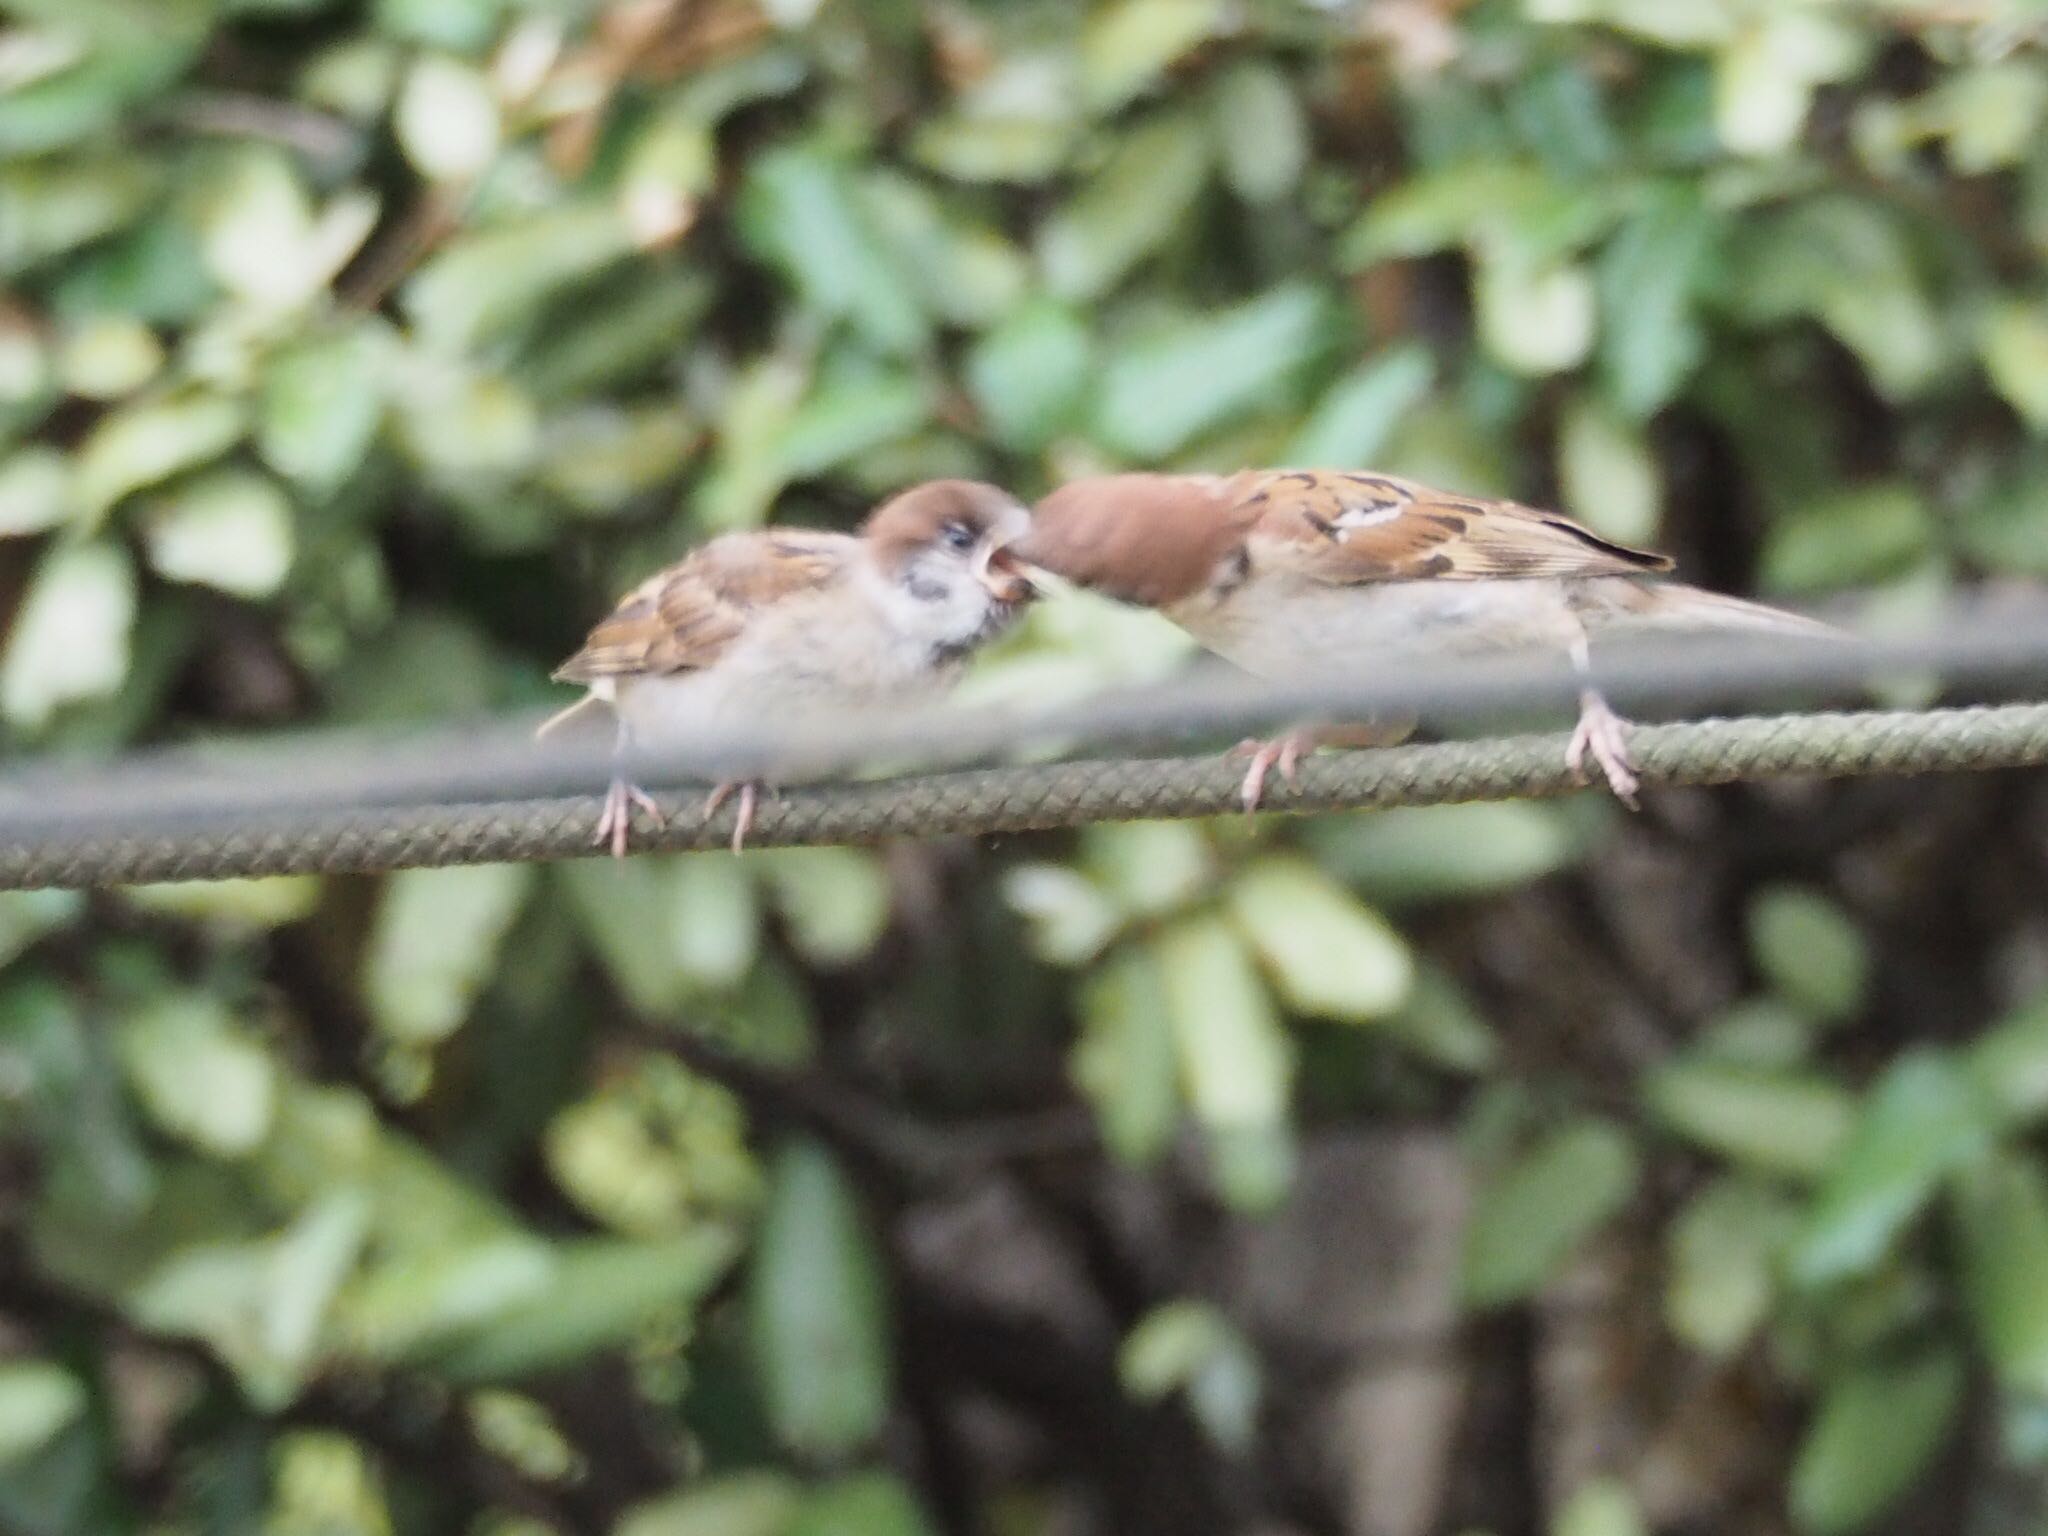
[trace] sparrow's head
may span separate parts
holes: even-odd
[[[1161,608],[1205,590],[1243,537],[1243,521],[1231,515],[1230,480],[1208,475],[1125,473],[1090,477],[1066,483],[1043,498],[1034,509],[1031,528],[1016,550],[1020,559],[1076,585],[1128,603]]]
[[[905,610],[919,631],[931,634],[935,647],[964,650],[996,633],[1036,591],[1010,548],[1029,530],[1030,514],[1012,497],[994,486],[966,480],[939,480],[909,489],[877,508],[861,530],[882,576],[906,598]]]

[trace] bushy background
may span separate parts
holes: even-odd
[[[1640,818],[1581,801],[1012,839],[0,899],[0,1528],[33,1533],[542,1533],[702,1536],[1255,1532],[2037,1531],[2048,1518],[2048,795],[2024,777],[1655,794]],[[10,0],[0,57],[0,741],[18,755],[343,722],[439,722],[561,698],[541,679],[621,585],[713,531],[777,520],[842,523],[903,482],[970,472],[1026,493],[1103,465],[1364,464],[1564,506],[1616,537],[1661,543],[1705,584],[1803,598],[1854,586],[1874,619],[1922,611],[1953,586],[2048,575],[2048,20],[2029,0],[1103,0],[589,0]],[[1183,647],[1145,617],[1048,604],[971,686],[1039,699],[1177,666]]]

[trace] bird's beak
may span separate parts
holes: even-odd
[[[1038,595],[1024,563],[1005,545],[993,545],[986,548],[976,563],[975,573],[994,598],[1003,603],[1021,602]]]

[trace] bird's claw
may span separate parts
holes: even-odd
[[[1631,810],[1638,809],[1637,793],[1640,785],[1627,744],[1626,723],[1598,693],[1582,693],[1580,716],[1566,749],[1566,764],[1570,772],[1582,782],[1588,781],[1587,759],[1598,766],[1614,796]]]
[[[623,857],[626,853],[632,810],[636,807],[645,812],[658,828],[666,826],[666,816],[654,798],[624,778],[614,778],[607,791],[593,840],[600,847],[608,845],[613,857]]]
[[[732,852],[737,855],[743,851],[746,837],[753,823],[758,797],[758,786],[751,781],[742,783],[726,782],[716,785],[707,797],[703,810],[704,818],[708,821],[737,789],[738,799],[735,823],[730,843]],[[780,800],[780,791],[771,787],[771,792]]]
[[[1231,755],[1250,754],[1251,760],[1240,788],[1240,799],[1247,814],[1255,813],[1263,800],[1267,777],[1276,766],[1290,789],[1299,787],[1299,761],[1310,743],[1302,732],[1292,732],[1269,741],[1249,738],[1232,749]]]

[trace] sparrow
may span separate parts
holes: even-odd
[[[941,479],[906,490],[878,507],[855,534],[785,527],[718,536],[628,592],[552,677],[587,688],[587,696],[542,725],[542,735],[594,702],[608,705],[617,722],[617,753],[713,735],[733,722],[846,713],[868,706],[914,700],[951,682],[974,650],[1007,627],[1036,592],[1010,550],[1028,527],[1029,512],[1005,491],[979,482]],[[634,805],[661,823],[658,804],[620,772],[610,782],[595,840],[623,857]],[[708,818],[736,788],[740,796],[731,847],[740,852],[754,816],[758,783],[749,780],[716,785],[704,806]]]
[[[1589,758],[1617,797],[1633,808],[1639,783],[1627,749],[1626,724],[1591,684],[1588,636],[1618,630],[1743,630],[1818,637],[1840,633],[1814,620],[1659,578],[1674,568],[1669,557],[1612,541],[1559,514],[1508,501],[1451,494],[1384,474],[1327,470],[1248,470],[1232,475],[1127,473],[1087,478],[1064,484],[1040,501],[1017,555],[1031,565],[1117,599],[1158,609],[1206,647],[1258,677],[1283,680],[1334,667],[1397,665],[1405,658],[1549,645],[1566,650],[1581,680],[1578,720],[1565,754],[1568,767],[1583,780]],[[1257,809],[1273,766],[1292,785],[1301,753],[1319,744],[1372,744],[1390,739],[1384,729],[1350,727],[1243,743],[1253,756],[1240,793],[1247,810]]]

